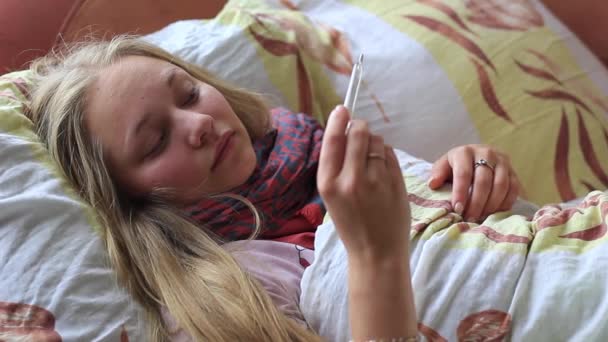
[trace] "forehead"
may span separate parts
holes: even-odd
[[[89,90],[89,94],[91,98],[91,104],[94,104],[97,98],[102,99],[104,103],[109,99],[116,99],[127,98],[135,92],[149,90],[150,86],[155,85],[161,78],[166,77],[169,72],[175,68],[175,66],[165,61],[153,58],[140,56],[128,56],[120,59],[111,65],[100,70],[95,81]]]
[[[138,56],[130,56],[122,58],[115,63],[100,70],[95,80],[86,91],[85,125],[94,139],[101,141],[104,151],[112,154],[125,145],[125,132],[142,113],[147,110],[150,103],[164,97],[162,92],[166,91],[165,80],[176,66],[165,61],[153,58]]]

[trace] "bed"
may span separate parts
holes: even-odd
[[[124,32],[147,34],[146,39],[239,84],[268,94],[273,103],[314,115],[320,120],[343,98],[353,58],[363,52],[366,56],[366,73],[358,114],[390,143],[423,159],[432,160],[452,146],[465,143],[491,143],[511,154],[525,187],[527,199],[539,204],[572,200],[592,190],[608,187],[608,120],[608,72],[600,60],[608,58],[606,41],[589,23],[600,22],[608,7],[590,0],[577,3],[577,14],[557,0],[484,1],[467,0],[367,1],[272,0],[235,1],[182,1],[178,7],[167,1],[88,1],[64,0],[52,2],[4,0],[0,5],[0,12],[8,28],[0,38],[0,71],[16,71],[0,76],[0,340],[73,341],[145,341],[141,308],[116,284],[99,239],[94,209],[84,206],[62,178],[33,133],[24,112],[27,106],[28,72],[19,70],[30,59],[43,53],[60,40],[71,41],[91,34],[105,37]],[[190,20],[168,25],[178,19]]]

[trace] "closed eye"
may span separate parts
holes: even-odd
[[[194,104],[198,100],[199,94],[199,87],[195,85],[194,84],[186,100],[183,105],[184,106],[189,106]]]
[[[166,130],[162,130],[159,136],[153,146],[146,154],[144,157],[146,159],[152,158],[160,154],[166,145],[167,143],[168,134],[167,134]]]

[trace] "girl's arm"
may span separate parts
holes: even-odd
[[[372,256],[356,255],[349,255],[349,269],[348,278],[350,326],[354,341],[379,340],[390,341],[394,338],[409,337],[414,338],[417,333],[416,315],[410,276],[409,255],[405,250],[403,255],[398,254],[377,258]]]
[[[405,185],[396,157],[390,147],[384,145],[382,138],[371,134],[365,121],[352,120],[347,135],[345,131],[350,119],[345,107],[339,107],[330,115],[323,140],[317,179],[319,190],[348,254],[349,270],[349,308],[352,336],[355,341],[399,339],[416,336],[417,326],[409,266],[409,248],[410,212]]]

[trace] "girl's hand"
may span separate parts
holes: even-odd
[[[318,189],[330,213],[350,258],[356,256],[379,258],[398,256],[404,256],[403,260],[407,260],[410,224],[410,212],[405,186],[399,165],[392,148],[385,145],[381,137],[370,133],[367,123],[361,120],[352,120],[347,135],[345,131],[350,118],[346,108],[339,106],[330,115],[324,134],[317,177]]]
[[[466,221],[475,222],[493,213],[511,209],[522,189],[517,176],[512,167],[508,156],[489,146],[481,145],[464,145],[451,150],[436,161],[433,166],[429,183],[430,189],[436,189],[440,187],[447,181],[451,179],[453,184],[452,197],[452,203],[455,211],[462,214]],[[474,165],[482,159],[486,161],[488,165]]]

